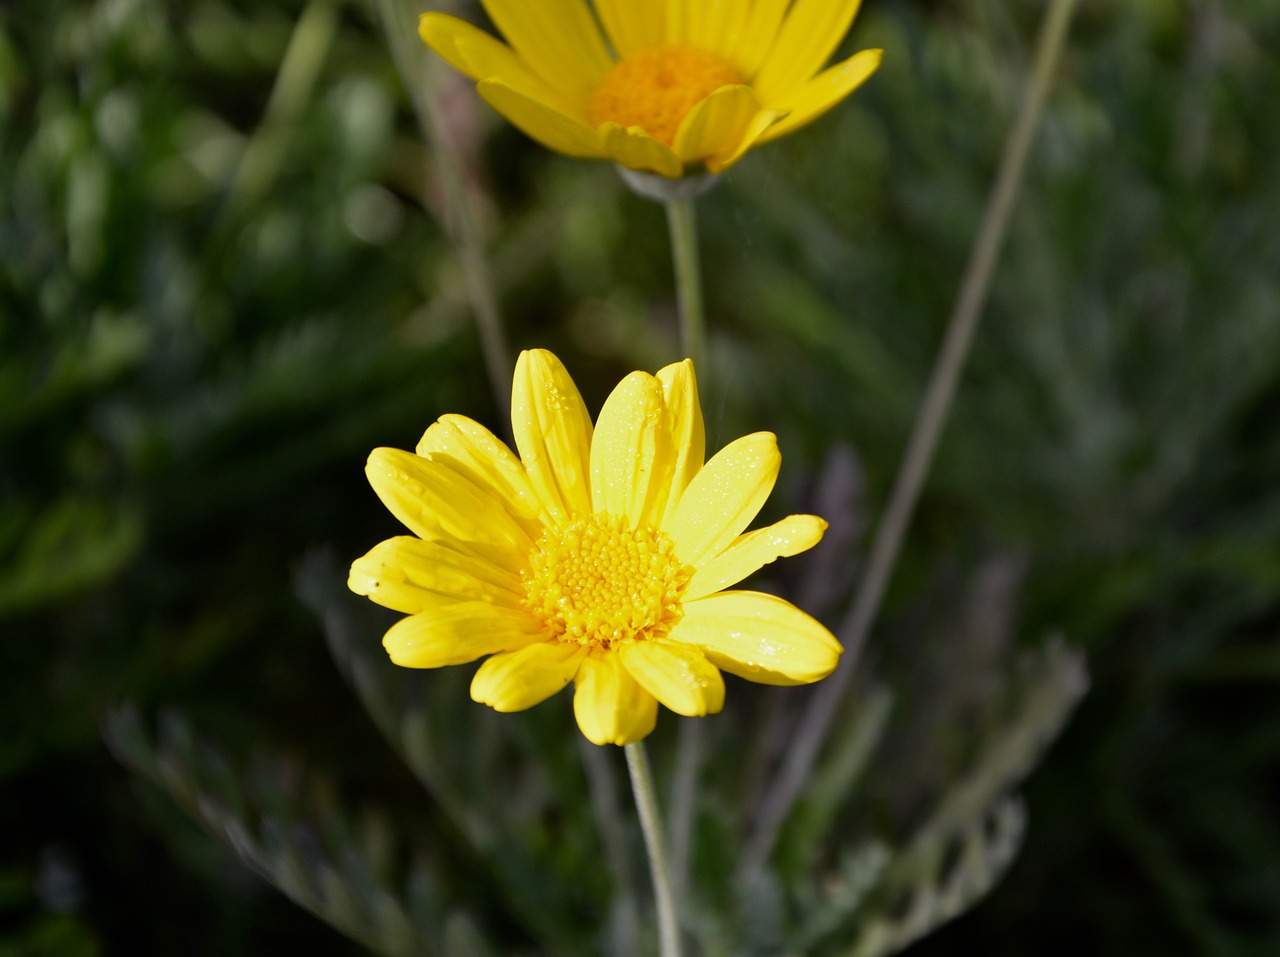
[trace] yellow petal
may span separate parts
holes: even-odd
[[[687,0],[641,0],[646,5],[664,8],[664,34],[663,45],[668,46],[688,43],[689,21],[689,7],[694,6]]]
[[[742,0],[703,0],[693,3],[681,2],[686,14],[683,30],[686,43],[715,54],[733,63],[733,55],[748,26],[752,11],[753,3]]]
[[[579,120],[502,79],[490,78],[477,83],[477,89],[483,99],[515,126],[546,147],[569,156],[601,159],[605,154],[592,131]]]
[[[744,79],[751,79],[759,70],[773,46],[790,0],[756,0],[749,12],[746,24],[731,54],[726,57],[738,68]]]
[[[430,460],[445,462],[480,487],[487,489],[504,502],[509,513],[524,526],[530,537],[536,539],[539,533],[544,509],[523,465],[507,446],[482,425],[469,418],[459,415],[445,415],[427,429],[416,448],[417,454]]]
[[[698,104],[686,115],[677,132],[674,144],[675,153],[684,164],[703,162],[714,172],[724,168],[742,155],[746,148],[743,142],[761,112],[760,103],[753,88],[743,85],[721,87]],[[763,124],[758,124],[753,139],[777,117],[771,113]]]
[[[506,39],[532,70],[551,86],[578,101],[585,103],[613,63],[586,3],[579,0],[482,0],[485,10]]]
[[[487,659],[476,672],[471,685],[471,697],[477,702],[488,705],[500,712],[520,711],[540,703],[560,691],[571,682],[588,650],[582,645],[545,642],[539,642],[512,652],[501,653]]]
[[[583,110],[580,102],[558,92],[533,73],[513,49],[484,31],[456,17],[440,13],[431,12],[420,15],[419,34],[424,43],[456,69],[476,80],[499,79],[529,96],[573,117],[582,119]]]
[[[643,688],[669,709],[684,716],[699,717],[719,712],[723,706],[725,688],[719,670],[709,662],[702,651],[691,646],[657,640],[627,642],[618,652],[626,669]]]
[[[640,127],[625,128],[615,123],[604,123],[599,127],[597,134],[600,147],[609,158],[625,168],[654,173],[669,178],[679,178],[683,171],[682,164],[672,149],[651,136]]]
[[[660,526],[669,509],[674,509],[689,484],[705,463],[705,430],[692,360],[686,359],[669,365],[658,371],[656,378],[662,383],[664,406],[675,456],[667,502],[660,515],[654,515],[654,523]]]
[[[809,549],[820,541],[828,523],[814,515],[792,515],[770,526],[742,535],[723,552],[700,567],[690,580],[685,592],[685,600],[689,601],[709,595],[736,584],[762,567],[780,557],[790,557]]]
[[[543,349],[522,352],[517,362],[512,391],[512,426],[517,447],[531,483],[547,511],[558,522],[563,523],[591,513],[589,468],[592,428],[590,417],[575,385],[559,359]]]
[[[477,71],[457,48],[458,38],[475,33],[485,38],[481,42],[501,47],[506,53],[491,50],[494,56],[509,64],[519,62],[514,52],[504,44],[471,24],[456,17],[441,13],[429,12],[420,14],[418,32],[423,42],[454,68],[476,80],[495,75],[498,71]]]
[[[812,78],[827,61],[845,36],[860,4],[858,0],[795,0],[772,48],[754,79],[754,85],[765,103],[771,104],[786,100],[792,91]]]
[[[661,3],[652,2],[638,3],[634,0],[595,0],[594,6],[614,48],[620,56],[624,57],[640,50],[659,48],[665,44],[665,11]]]
[[[458,602],[442,598],[427,610],[404,619],[390,628],[382,641],[394,664],[412,668],[433,668],[467,663],[489,654],[515,650],[546,639],[543,629],[533,618],[523,611],[478,601]]]
[[[735,440],[715,455],[695,477],[673,511],[669,511],[662,528],[673,539],[678,557],[686,564],[699,568],[730,545],[754,518],[770,494],[782,460],[772,433],[760,432]]]
[[[519,608],[523,598],[523,589],[518,573],[475,555],[457,551],[440,542],[424,541],[415,537],[401,536],[381,542],[351,565],[348,583],[351,590],[393,610],[409,614],[417,614],[438,605],[441,595],[460,601],[476,600]]]
[[[779,118],[785,115],[782,111],[764,110],[755,115],[748,126],[736,150],[726,157],[709,159],[706,164],[709,170],[714,173],[722,172],[738,161],[749,149],[762,139],[762,135],[778,122]]]
[[[574,710],[579,727],[586,738],[596,745],[612,744],[623,745],[641,740],[651,732],[656,724],[657,700],[641,687],[622,665],[616,652],[594,653],[582,661],[575,679]]]
[[[762,684],[793,685],[814,682],[827,676],[836,668],[842,649],[835,637],[820,623],[784,600],[762,593],[742,591],[719,593],[684,604],[684,616],[671,630],[670,639],[701,648],[713,664],[730,673]]]
[[[665,507],[674,460],[669,429],[663,406],[663,388],[658,378],[636,371],[623,380],[608,397],[597,419],[590,455],[593,510],[615,516],[625,516],[632,528],[652,524],[652,513]]]
[[[393,515],[420,538],[445,541],[456,547],[475,550],[508,567],[517,567],[533,543],[523,528],[506,510],[502,501],[489,491],[442,462],[434,462],[411,453],[389,448],[378,448],[369,455],[366,473],[372,487]]]
[[[810,80],[791,92],[786,104],[790,110],[783,118],[763,131],[759,142],[768,142],[793,131],[816,119],[848,96],[876,71],[882,59],[882,51],[877,49],[862,51]]]

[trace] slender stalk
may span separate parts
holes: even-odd
[[[445,226],[457,250],[465,284],[480,338],[485,365],[499,411],[510,407],[510,377],[513,366],[495,293],[496,286],[488,260],[480,222],[475,212],[461,163],[444,129],[427,74],[426,52],[409,27],[416,23],[416,16],[395,0],[374,0],[397,69],[405,85],[421,131],[437,163],[445,204]]]
[[[707,395],[712,373],[708,365],[704,304],[695,205],[697,192],[691,195],[671,196],[663,201],[667,214],[677,294],[681,353],[693,361],[703,395]],[[683,894],[686,885],[696,809],[697,786],[702,764],[702,723],[695,721],[680,722],[671,808],[671,881],[676,893]]]
[[[840,631],[846,649],[837,671],[817,690],[800,721],[795,740],[772,789],[765,798],[739,868],[739,878],[749,879],[771,854],[779,832],[810,773],[856,667],[861,650],[881,603],[946,419],[988,293],[995,264],[1022,179],[1028,155],[1077,0],[1053,0],[1045,15],[1037,42],[1032,78],[1004,147],[996,177],[954,307],[883,518],[878,527],[866,569]]]
[[[698,250],[696,217],[693,197],[669,198],[664,204],[667,213],[677,291],[680,329],[680,345],[684,356],[692,359],[700,378],[706,379],[709,371],[706,366],[707,361],[705,319],[700,263]]]
[[[655,898],[659,931],[660,957],[680,957],[681,953],[679,923],[667,865],[665,846],[655,789],[644,742],[633,742],[624,747],[636,804],[648,854]]]

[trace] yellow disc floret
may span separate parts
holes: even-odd
[[[540,538],[523,575],[526,608],[545,624],[552,638],[607,649],[621,642],[665,635],[679,618],[680,600],[693,571],[675,557],[672,541],[659,530],[631,527],[623,520],[597,514],[561,528],[548,528]]]
[[[587,105],[587,118],[594,127],[609,121],[625,127],[638,126],[667,146],[672,146],[681,122],[696,105],[721,87],[743,83],[743,79],[734,67],[717,55],[689,46],[673,46],[636,52],[619,61],[605,77]]]

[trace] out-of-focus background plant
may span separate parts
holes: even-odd
[[[562,874],[592,866],[603,843],[636,859],[635,835],[596,828],[611,819],[561,702],[503,719],[465,701],[450,710],[487,749],[459,756],[446,732],[415,736],[403,715],[432,713],[448,683],[388,685],[374,626],[346,620],[337,568],[395,529],[363,481],[362,460],[374,445],[408,446],[437,414],[461,411],[500,429],[444,216],[434,156],[424,147],[372,10],[342,0],[11,0],[0,9],[0,756],[0,954],[255,954],[284,946],[345,955],[361,949],[278,894],[175,806],[164,790],[308,907],[339,913],[344,931],[390,952],[527,953],[552,943],[590,950],[590,928],[624,941],[635,915],[609,906],[625,867],[581,887],[538,886],[523,850],[539,848]],[[775,867],[785,881],[819,861],[828,877],[806,901],[758,886],[751,910],[761,954],[784,932],[823,954],[854,944],[834,931],[872,887],[890,924],[907,921],[920,874],[1008,849],[1026,814],[1026,841],[1007,878],[975,909],[908,952],[1274,955],[1280,943],[1280,280],[1280,8],[1265,2],[1095,2],[1082,5],[1039,138],[981,334],[866,662],[831,781],[857,781],[856,807],[819,788],[790,828]],[[862,92],[812,129],[752,154],[700,203],[716,392],[707,406],[709,446],[756,428],[777,431],[788,463],[773,509],[820,506],[845,517],[792,592],[833,622],[894,471],[1025,75],[1038,2],[879,0],[864,10],[847,46],[886,48],[884,67]],[[480,208],[513,344],[555,348],[594,407],[620,375],[675,355],[674,307],[661,208],[632,196],[610,169],[551,156],[496,119],[461,80],[439,73],[434,92]],[[1017,802],[1000,799],[983,833],[959,835],[941,862],[911,836],[964,829],[955,807],[995,753],[1018,780],[1021,717],[1084,688],[1076,661],[1050,634],[1087,653],[1092,690]],[[720,821],[727,780],[712,774],[697,811],[694,879],[715,889],[738,860],[737,820]],[[744,709],[706,727],[717,747],[772,724]],[[744,708],[793,713],[804,691],[741,696]],[[542,773],[520,776],[511,752],[540,754]],[[427,798],[414,777],[445,777]],[[670,761],[671,728],[654,742]],[[787,742],[752,741],[768,757]]]

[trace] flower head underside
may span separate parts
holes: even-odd
[[[653,374],[632,373],[609,396],[594,427],[573,381],[553,354],[538,349],[521,354],[513,386],[512,421],[519,456],[478,423],[461,416],[444,416],[427,430],[414,453],[378,448],[369,458],[369,481],[388,508],[414,534],[384,541],[351,565],[350,588],[408,616],[389,629],[383,642],[396,665],[431,668],[485,659],[472,679],[472,698],[504,712],[530,708],[573,682],[575,715],[582,732],[596,744],[624,744],[644,738],[655,725],[658,702],[682,715],[699,716],[720,711],[724,697],[723,671],[770,685],[819,681],[835,668],[841,647],[825,627],[787,602],[765,593],[728,589],[770,561],[804,551],[819,541],[826,523],[812,515],[793,515],[761,530],[745,531],[771,491],[781,461],[773,435],[761,432],[736,440],[704,463],[704,434],[692,363],[687,360]]]

